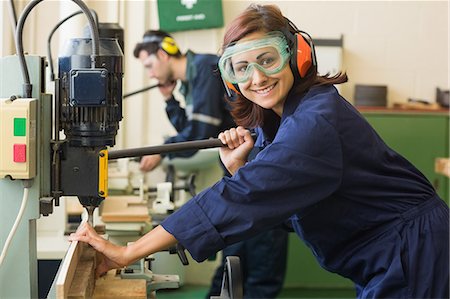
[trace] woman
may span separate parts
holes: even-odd
[[[340,96],[333,85],[347,81],[346,76],[341,74],[334,77],[318,77],[313,48],[307,35],[299,33],[293,24],[284,18],[277,7],[252,5],[230,24],[224,38],[224,51],[219,64],[223,78],[238,94],[233,113],[238,124],[247,127],[259,127],[258,141],[266,147],[251,161],[247,163],[247,157],[254,144],[249,132],[241,127],[220,133],[219,138],[229,147],[221,149],[221,159],[233,176],[220,181],[194,198],[155,229],[129,247],[118,247],[102,239],[86,224],[70,239],[88,242],[107,257],[99,268],[99,272],[126,264],[178,242],[182,243],[196,260],[201,261],[225,246],[247,238],[288,220],[296,232],[311,249],[322,267],[352,280],[356,284],[358,298],[411,298],[448,297],[449,280],[448,207],[436,194],[429,182],[414,166],[387,146],[353,106]]]

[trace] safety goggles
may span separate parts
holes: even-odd
[[[251,77],[255,68],[267,75],[272,75],[281,71],[284,67],[290,56],[289,48],[285,36],[280,32],[269,32],[264,38],[231,44],[225,50],[219,61],[219,67],[222,77],[227,81],[234,84],[247,82]]]

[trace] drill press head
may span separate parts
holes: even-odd
[[[62,195],[67,196],[71,195],[79,198],[81,204],[86,207],[97,207],[107,195],[107,146],[113,146],[122,116],[122,98],[123,56],[122,51],[116,39],[108,38],[100,38],[100,55],[96,59],[96,67],[91,67],[92,40],[88,38],[76,38],[68,42],[63,53],[59,58],[59,79],[57,83],[58,96],[56,98],[56,104],[59,109],[59,130],[64,132],[66,138],[62,144],[59,154],[60,166],[60,172],[55,171]]]
[[[113,146],[122,115],[122,79],[123,75],[122,66],[123,54],[116,39],[100,38],[100,55],[97,59],[97,66],[91,69],[91,38],[77,38],[69,40],[63,53],[59,58],[59,72],[60,84],[59,88],[61,113],[60,114],[61,128],[64,132],[70,145],[76,147],[98,147]]]

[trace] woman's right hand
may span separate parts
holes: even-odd
[[[218,137],[226,147],[220,147],[220,157],[223,163],[229,172],[233,174],[241,167],[247,162],[249,154],[253,148],[254,144],[254,141],[250,133],[251,132],[240,126],[239,127],[230,129],[220,133]]]

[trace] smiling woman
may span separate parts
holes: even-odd
[[[238,124],[248,128],[254,128],[262,125],[265,119],[274,119],[273,113],[278,117],[282,116],[285,100],[290,92],[300,95],[314,85],[337,84],[347,82],[347,75],[338,73],[332,77],[327,75],[316,77],[317,71],[316,57],[312,40],[308,33],[300,30],[277,10],[271,10],[268,5],[266,9],[278,17],[276,18],[265,18],[262,23],[260,12],[256,10],[248,10],[248,14],[241,14],[230,24],[224,38],[223,54],[219,63],[222,76],[228,88],[237,93],[236,99],[229,103],[233,106],[232,114]]]
[[[334,85],[347,81],[347,75],[339,73],[334,77],[318,75],[313,44],[308,35],[300,31],[273,5],[252,5],[229,24],[224,39],[224,54],[231,47],[266,41],[269,32],[277,31],[285,37],[291,55],[288,63],[277,72],[268,71],[261,57],[267,53],[265,47],[249,49],[247,55],[231,57],[228,68],[222,75],[230,80],[227,85],[237,93],[237,99],[231,102],[236,122],[257,131],[258,137],[255,143],[249,131],[240,126],[219,133],[219,138],[225,146],[220,149],[221,160],[233,176],[226,177],[194,197],[147,235],[126,248],[117,247],[97,237],[92,228],[86,226],[70,238],[88,242],[109,258],[111,263],[102,265],[107,269],[115,264],[124,264],[180,241],[196,261],[202,261],[221,249],[239,243],[283,224],[288,224],[312,252],[320,265],[327,270],[353,280],[358,298],[449,298],[449,209],[430,183],[415,166],[388,146],[358,111],[341,96]],[[249,154],[254,149],[260,150],[255,156]],[[242,71],[243,76],[236,76],[236,71]]]
[[[229,59],[234,71],[234,77],[241,94],[255,104],[265,109],[273,110],[279,117],[281,117],[285,100],[288,93],[292,87],[294,82],[294,78],[290,66],[285,64],[290,56],[289,49],[285,40],[281,32],[270,33],[260,32],[255,32],[242,39],[243,44],[236,43],[236,46],[242,45],[252,47],[252,43],[263,44],[268,38],[268,42],[273,42],[272,46],[256,49],[251,48],[247,51],[242,51]],[[271,38],[272,35],[277,35],[277,39]]]

